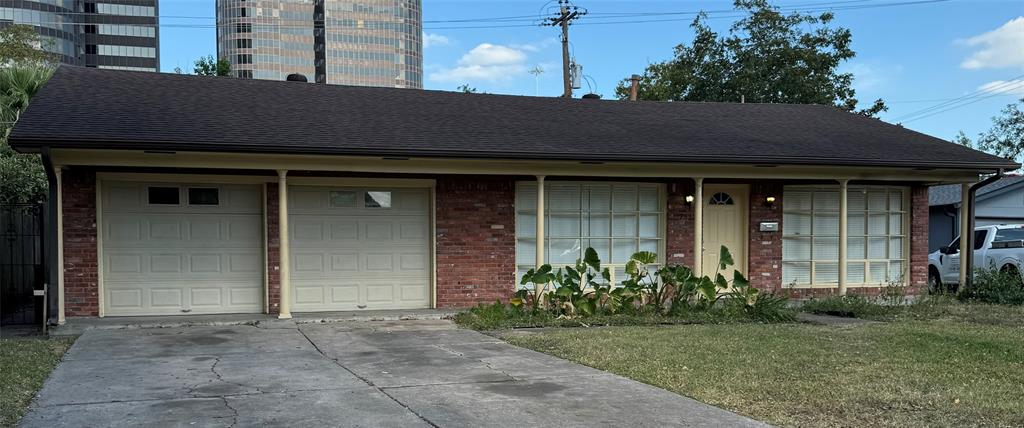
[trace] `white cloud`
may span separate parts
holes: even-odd
[[[430,80],[464,83],[468,81],[496,81],[509,79],[525,73],[527,55],[523,50],[514,48],[509,46],[486,43],[482,43],[463,55],[453,68],[442,68],[429,74]]]
[[[439,46],[445,46],[451,43],[448,37],[438,34],[428,33],[424,32],[422,36],[423,43],[423,47],[427,48]]]
[[[1019,96],[1024,96],[1024,79],[1018,79],[1009,81],[999,80],[993,81],[980,86],[978,89],[987,92],[995,94],[1003,94]]]
[[[994,30],[960,41],[964,45],[972,47],[976,49],[970,56],[961,63],[961,67],[967,69],[998,68],[1019,67],[1024,68],[1024,15],[1011,20]]]

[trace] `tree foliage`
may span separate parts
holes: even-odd
[[[831,105],[850,111],[856,111],[858,104],[852,84],[854,80],[852,73],[839,73],[838,66],[856,55],[851,46],[852,34],[847,28],[830,26],[834,18],[833,13],[823,13],[816,16],[797,13],[784,14],[765,0],[734,0],[735,8],[746,13],[745,17],[733,23],[727,35],[720,35],[708,25],[706,15],[702,13],[690,24],[696,34],[690,44],[682,43],[675,48],[675,57],[666,61],[649,65],[641,77],[637,99],[664,101],[704,101],[737,102],[744,98],[747,102],[769,103],[797,103]],[[872,106],[856,112],[871,116],[888,109],[880,98]],[[623,80],[615,90],[619,99],[628,99],[630,82]]]
[[[31,98],[52,75],[53,69],[37,63],[22,63],[0,68],[0,203],[16,203],[45,200],[47,188],[47,179],[38,155],[16,153],[7,142],[7,138],[20,114],[28,105]]]
[[[0,28],[0,65],[23,64],[35,64],[40,65],[56,62],[56,55],[44,49],[51,44],[48,40],[41,38],[31,26],[25,25],[11,25]]]
[[[225,59],[215,59],[212,55],[208,55],[205,57],[201,57],[196,60],[194,64],[194,72],[196,75],[211,76],[228,76],[231,70],[231,63]]]
[[[1000,115],[992,118],[992,127],[988,130],[979,134],[976,141],[972,141],[963,131],[959,131],[953,142],[969,147],[985,151],[1010,160],[1020,161],[1024,160],[1024,97],[1016,102],[1007,105],[1001,110]]]

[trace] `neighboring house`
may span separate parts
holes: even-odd
[[[24,112],[9,141],[20,152],[44,154],[45,163],[56,168],[58,251],[64,269],[56,277],[54,311],[67,316],[101,316],[257,312],[279,313],[375,309],[464,307],[507,297],[517,288],[517,274],[543,261],[559,266],[572,263],[588,246],[597,249],[618,283],[629,255],[641,249],[657,252],[660,263],[681,263],[714,275],[719,247],[727,246],[753,285],[769,292],[790,289],[795,296],[878,292],[888,281],[901,281],[918,291],[927,281],[928,184],[968,182],[1019,164],[830,106],[765,104],[612,101],[473,94],[113,71],[61,66]]]
[[[423,88],[423,21],[421,0],[277,0],[270,2],[254,2],[250,0],[216,0],[218,57],[231,62],[231,76],[271,80],[284,80],[292,73],[304,75],[309,82],[347,85],[416,88]]]
[[[976,226],[1008,224],[1024,224],[1024,175],[1007,175],[999,180],[979,189],[976,194],[975,219]],[[950,243],[959,235],[961,194],[961,184],[933,186],[929,190],[929,251],[933,252]]]
[[[67,0],[18,0],[0,2],[0,28],[13,24],[30,25],[42,38],[46,49],[58,55],[59,62],[67,64],[101,68],[140,71],[159,71],[159,14],[157,0],[113,0],[105,1],[87,0],[83,1]]]

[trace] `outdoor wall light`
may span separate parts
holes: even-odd
[[[685,198],[685,200],[686,204],[691,205],[694,203],[695,199],[693,195],[687,195]]]
[[[773,207],[774,206],[776,201],[776,197],[774,196],[767,196],[765,199],[765,206],[769,207]]]

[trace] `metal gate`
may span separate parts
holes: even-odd
[[[0,325],[21,324],[41,324],[43,320],[43,309],[44,299],[34,296],[34,290],[44,290],[45,275],[44,254],[44,222],[45,205],[40,203],[0,205]]]

